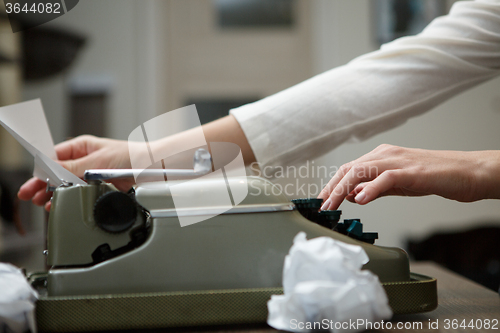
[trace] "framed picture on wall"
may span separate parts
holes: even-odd
[[[294,14],[295,0],[215,0],[214,4],[217,14],[219,27],[224,29],[245,28],[274,28],[278,27],[285,28],[292,28],[295,21]]]
[[[447,4],[447,0],[375,0],[373,3],[373,13],[375,20],[376,41],[380,44],[386,43],[400,37],[418,34],[435,18],[446,14]]]

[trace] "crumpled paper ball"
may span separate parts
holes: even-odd
[[[0,263],[0,327],[7,327],[7,332],[25,332],[29,329],[31,332],[36,333],[35,316],[34,311],[35,307],[35,303],[38,297],[37,292],[31,287],[20,269],[10,264]]]
[[[273,295],[268,304],[269,315],[267,323],[277,329],[298,332],[308,332],[320,329],[326,329],[332,332],[348,332],[363,331],[365,326],[341,324],[355,322],[359,319],[374,322],[392,317],[392,311],[388,304],[387,296],[376,275],[361,268],[369,259],[362,247],[341,242],[328,237],[319,237],[307,241],[305,232],[300,232],[294,239],[293,245],[285,259],[283,275],[284,295]]]

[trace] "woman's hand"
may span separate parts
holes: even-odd
[[[61,143],[55,146],[56,152],[61,165],[82,179],[85,170],[90,169],[105,169],[112,168],[117,169],[130,168],[129,150],[127,141],[114,140],[87,135],[84,135]],[[18,193],[18,197],[23,200],[30,200],[37,205],[45,205],[46,210],[50,209],[50,200],[52,193],[45,193],[46,183],[38,178],[32,178],[22,185]],[[133,181],[129,180],[118,180],[113,182],[118,189],[126,191],[133,185]]]
[[[435,194],[446,198],[464,202],[469,202],[489,198],[500,198],[500,151],[479,151],[473,152],[451,151],[437,151],[406,148],[388,145],[381,145],[369,153],[357,159],[342,166],[322,191],[318,197],[325,200],[322,209],[337,209],[344,199],[363,205],[379,197],[389,195],[412,196],[421,196]]]
[[[143,158],[150,159],[149,153],[144,151],[144,143],[137,142],[131,143],[124,141],[101,138],[88,135],[84,135],[59,144],[55,147],[58,158],[61,165],[79,177],[83,177],[84,171],[88,169],[116,169],[131,168],[129,149],[133,149],[132,154],[134,159],[142,160],[144,154],[148,154]],[[215,121],[205,124],[202,128],[207,142],[232,142],[241,147],[245,163],[249,164],[255,161],[255,157],[246,137],[239,124],[231,114]],[[45,192],[46,183],[36,178],[32,178],[21,187],[18,193],[18,197],[23,200],[31,200],[38,205],[45,205],[46,210],[50,209],[50,198],[52,194]],[[185,144],[187,140],[199,137],[199,128],[195,128],[148,143],[152,151],[159,155],[167,147],[174,147],[180,143]],[[180,165],[192,164],[192,156],[178,156],[171,159],[165,167]],[[112,182],[119,190],[127,191],[133,184],[133,180],[113,180]]]

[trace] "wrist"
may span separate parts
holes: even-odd
[[[476,187],[478,191],[478,199],[500,199],[500,151],[482,151],[477,153],[478,167],[475,171]]]

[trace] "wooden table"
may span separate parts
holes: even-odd
[[[460,276],[433,263],[413,263],[410,271],[437,278],[438,284],[438,297],[439,305],[437,309],[431,312],[420,314],[395,316],[390,322],[392,329],[387,329],[385,324],[384,329],[372,330],[368,332],[417,332],[421,333],[432,332],[500,332],[500,297],[498,293]],[[160,330],[156,332],[187,332],[191,333],[200,332],[240,332],[251,333],[278,332],[266,325],[245,325],[243,326],[231,326],[196,328],[189,328]],[[492,321],[497,319],[496,329],[484,329],[486,320]],[[474,329],[467,327],[473,319]],[[483,327],[479,329],[474,325],[482,323]],[[403,326],[402,330],[397,328],[398,324]],[[463,321],[466,327],[460,327]]]
[[[378,332],[500,332],[500,294],[484,287],[442,267],[433,263],[413,263],[411,266],[411,271],[437,278],[438,292],[438,308],[431,312],[420,314],[399,316],[395,316],[391,321],[395,326],[398,322],[411,324],[415,328],[399,330],[395,328],[391,329],[378,330]],[[485,320],[497,321],[496,329],[484,329]],[[474,324],[482,322],[483,326],[481,329],[468,327],[459,327],[464,322],[466,326],[470,324],[472,319]],[[438,329],[428,328],[430,323]]]

